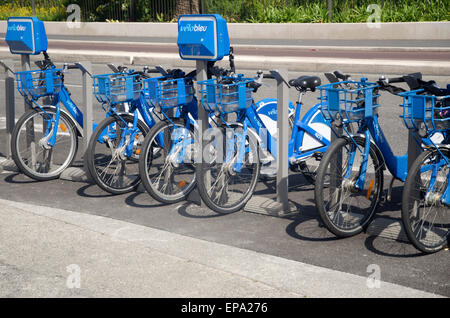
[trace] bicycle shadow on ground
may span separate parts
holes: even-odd
[[[415,249],[413,245],[409,243],[396,240],[388,239],[377,236],[370,236],[366,238],[364,243],[367,249],[375,254],[383,256],[398,258],[411,258],[415,257],[426,256],[427,254],[421,252]]]
[[[89,183],[77,189],[76,193],[80,196],[86,198],[104,198],[113,197],[114,195],[102,190],[95,184],[93,184]]]
[[[133,192],[125,198],[125,203],[130,206],[132,207],[141,208],[150,208],[161,207],[165,206],[169,207],[172,205],[166,205],[168,204],[161,203],[153,199],[148,193],[141,192],[135,191],[137,192]]]
[[[177,211],[181,216],[196,219],[207,219],[212,218],[223,217],[228,215],[232,215],[236,213],[240,213],[243,211],[239,211],[232,213],[219,213],[212,210],[206,207],[203,207],[191,202],[186,202],[182,204],[183,205],[177,207]]]
[[[317,215],[311,215],[311,213],[300,214],[302,215],[297,215],[293,221],[287,226],[285,232],[290,236],[295,239],[314,242],[321,242],[334,241],[339,239],[328,231],[321,223]]]
[[[402,192],[403,194],[403,184],[399,184],[401,185],[395,186],[392,189],[391,197],[391,201],[386,202],[384,199],[386,198],[387,191],[386,187],[384,190],[383,195],[383,200],[379,205],[376,214],[391,214],[391,215],[396,217],[401,218]]]
[[[41,181],[35,180],[21,173],[16,173],[18,172],[7,175],[4,179],[5,182],[13,184],[29,184],[43,182],[45,181]]]

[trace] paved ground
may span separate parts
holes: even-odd
[[[121,221],[64,210],[0,200],[1,231],[0,236],[0,296],[5,297],[180,297],[400,297],[435,297],[436,295],[378,280],[379,286],[366,277],[349,274],[278,257],[189,237]]]
[[[144,192],[111,197],[92,185],[58,180],[44,183],[35,182],[21,175],[4,171],[0,176],[0,199],[78,212],[75,216],[94,215],[106,217],[103,221],[111,219],[160,230],[191,238],[254,252],[304,264],[312,265],[362,277],[368,277],[367,267],[373,263],[380,267],[382,281],[450,297],[450,282],[447,269],[450,263],[447,250],[429,256],[420,255],[411,245],[381,238],[369,237],[365,234],[344,240],[336,240],[324,229],[319,227],[312,199],[312,187],[306,184],[301,177],[290,183],[299,185],[288,196],[296,203],[300,214],[285,218],[276,218],[241,212],[230,215],[222,216],[195,206],[185,204],[163,206],[153,200]],[[22,242],[23,246],[33,246],[38,251],[54,244],[58,244],[56,250],[72,250],[70,246],[62,243],[50,243],[62,233],[57,228],[65,228],[63,224],[40,218],[34,219],[18,207],[19,211],[11,211],[11,220],[2,216],[0,235],[10,233],[6,237],[15,236],[29,239]],[[386,135],[396,154],[405,153],[407,132],[398,116],[401,112],[398,98],[387,95],[382,100],[383,108],[381,122]],[[301,289],[281,289],[272,284],[260,285],[246,282],[244,276],[242,293],[259,296],[258,286],[267,291],[267,295],[316,295]],[[34,275],[32,269],[22,264],[14,274],[14,266],[5,266],[7,275],[18,276],[7,283],[11,286],[20,286],[28,279],[32,286],[40,281],[39,275]],[[399,219],[401,184],[395,184],[392,204],[381,206],[380,215]],[[31,225],[43,224],[54,230],[44,243],[33,242],[27,232]],[[65,260],[57,270],[48,260],[45,275],[48,279],[55,271],[60,271],[53,282],[47,280],[43,293],[49,292],[51,284],[62,284],[65,280]],[[80,74],[73,70],[65,79],[75,101],[81,100]],[[156,256],[155,251],[140,250],[133,254],[120,254],[119,259],[148,253],[152,256],[142,256],[145,261],[124,268],[135,269]],[[259,183],[257,193],[270,196],[274,194],[274,181]],[[86,236],[90,242],[90,255],[94,255],[103,242],[95,233]],[[317,92],[306,95],[303,113],[317,102]],[[256,99],[275,96],[275,87],[272,82],[272,87],[260,90]],[[0,155],[5,154],[5,135],[3,121],[0,120]],[[97,122],[105,117],[98,103],[94,103],[94,117]],[[0,89],[0,119],[4,116],[4,91]],[[116,249],[112,247],[100,257],[115,259]],[[433,77],[441,86],[450,82],[450,76]],[[23,112],[23,101],[16,95],[17,117]],[[104,65],[94,65],[94,73],[106,73],[109,69]],[[114,285],[107,285],[105,295],[117,295]],[[236,279],[219,272],[216,276],[223,281]],[[66,296],[73,295],[70,291],[62,289],[53,295]],[[80,239],[85,236],[71,228],[67,230]],[[24,295],[42,292],[32,288],[24,291]],[[16,262],[21,261],[17,254],[12,253],[7,255]],[[84,296],[98,295],[95,289],[89,289]],[[296,91],[290,90],[290,99],[296,101]],[[368,74],[370,80],[376,79],[381,74]],[[29,226],[13,228],[12,224],[29,224]],[[290,77],[296,77],[305,73],[291,72]],[[167,256],[167,264],[176,264],[171,257]],[[79,259],[83,264],[92,260],[87,257]],[[126,285],[131,295],[136,286]],[[254,70],[242,71],[248,75],[254,75]],[[99,259],[92,259],[93,264],[99,267]],[[81,251],[74,248],[74,255],[82,255]],[[131,249],[130,245],[123,244],[122,249]],[[195,266],[205,266],[202,262],[189,269],[194,271]],[[22,277],[21,269],[30,276]],[[361,74],[351,74],[358,79]],[[217,295],[211,289],[211,295]],[[52,210],[43,208],[44,212]],[[63,258],[55,257],[61,262]],[[0,213],[6,210],[0,208]]]
[[[380,267],[382,281],[392,283],[442,295],[450,296],[450,284],[447,271],[450,260],[447,251],[425,256],[418,253],[411,245],[381,238],[369,237],[365,234],[343,240],[336,240],[323,228],[319,227],[311,198],[311,187],[301,186],[295,191],[290,191],[290,197],[301,203],[300,214],[285,218],[277,218],[242,212],[229,215],[219,215],[197,206],[184,203],[168,206],[161,205],[153,200],[145,193],[134,193],[118,196],[111,196],[92,185],[58,180],[42,183],[33,181],[19,174],[4,172],[0,176],[0,198],[12,201],[72,211],[109,218],[198,239],[274,256],[303,263],[327,268],[364,277],[368,276],[367,270],[369,265],[374,264]],[[394,199],[398,203],[398,189]]]

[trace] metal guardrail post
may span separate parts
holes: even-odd
[[[30,56],[27,54],[22,54],[21,57],[21,61],[22,71],[29,71],[30,69]],[[31,106],[26,98],[24,98],[24,108],[26,112]]]
[[[34,124],[34,119],[32,119],[27,122],[26,127],[26,143],[31,152],[31,156],[32,166],[36,165],[36,148]],[[30,65],[30,56],[27,54],[22,54],[21,57],[21,61],[22,71],[27,71],[31,70]],[[24,110],[25,112],[32,108],[32,105],[29,100],[25,97],[24,98]]]
[[[197,90],[198,110],[199,128],[199,134],[198,139],[201,150],[199,156],[195,160],[202,160],[198,164],[203,164],[203,154],[204,144],[203,139],[204,133],[208,130],[209,126],[209,119],[208,112],[202,107],[201,102],[201,97],[200,90]],[[196,60],[197,82],[207,80],[207,65],[208,61],[204,60]],[[205,181],[207,184],[211,182],[210,177],[206,176]],[[206,206],[201,199],[200,199],[201,206]]]
[[[7,60],[3,61],[0,61],[0,65],[4,67],[5,92],[5,108],[6,130],[6,156],[8,159],[11,158],[11,143],[12,131],[14,127],[15,123],[15,93],[14,80],[15,82],[14,73],[14,62],[11,60]]]
[[[339,193],[334,191],[339,188],[342,183],[342,178],[341,180],[342,172],[342,150],[338,150],[335,155],[331,160],[330,165],[330,191],[334,194],[331,199],[332,200],[330,204],[332,205],[336,204],[339,200]],[[343,135],[343,130],[342,123],[336,118],[331,124],[331,136],[330,141],[332,145],[338,138]],[[336,173],[331,174],[331,171],[335,171]]]
[[[277,81],[277,127],[278,131],[277,152],[277,202],[281,203],[284,211],[289,211],[288,190],[288,177],[289,159],[288,155],[289,133],[289,124],[288,120],[289,106],[289,85],[287,81],[288,75],[288,69],[280,69],[278,70],[271,70],[270,73],[274,76]]]
[[[93,98],[92,100],[93,92],[92,67],[91,62],[87,61],[75,63],[82,72],[82,91],[83,103],[85,106],[83,114],[83,154],[87,151],[89,140],[92,135],[93,131]]]
[[[409,170],[416,159],[421,153],[422,152],[422,148],[420,146],[416,141],[413,136],[413,130],[409,128],[408,137],[408,172]]]

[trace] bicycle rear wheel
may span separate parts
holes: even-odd
[[[28,176],[36,180],[43,181],[58,178],[63,171],[72,164],[76,154],[78,146],[77,130],[71,118],[61,111],[58,126],[55,126],[54,122],[56,114],[56,109],[45,107],[42,109],[31,109],[25,112],[15,125],[12,135],[11,149],[14,162],[21,171]],[[55,128],[57,129],[55,142],[53,146],[48,145],[49,140]]]
[[[238,125],[229,125],[235,132],[231,143],[235,149],[231,149],[233,160],[226,161],[227,148],[224,145],[225,133],[227,129],[223,126],[219,127],[221,138],[216,138],[206,146],[208,147],[202,152],[208,154],[210,158],[202,158],[202,162],[196,165],[196,174],[199,193],[204,203],[211,209],[219,213],[231,213],[242,209],[251,197],[254,191],[260,170],[260,163],[258,154],[257,141],[247,135],[245,142],[245,152],[242,157],[242,163],[241,170],[237,172],[235,163],[239,157],[239,152],[238,147],[240,142],[237,140],[242,133],[242,127]]]
[[[134,117],[130,115],[121,115],[108,117],[101,122],[96,128],[89,142],[87,153],[87,165],[89,173],[97,185],[104,190],[112,194],[121,194],[129,192],[135,189],[140,182],[140,178],[138,164],[138,159],[141,149],[141,145],[148,130],[147,126],[139,119],[133,140],[131,140],[132,134]],[[134,143],[131,155],[126,155],[126,149],[130,143]]]
[[[439,251],[447,245],[450,238],[450,210],[449,206],[441,203],[442,196],[448,185],[449,170],[449,166],[445,161],[443,155],[450,161],[450,150],[441,147],[440,152],[436,149],[425,151],[416,159],[408,173],[403,192],[402,205],[402,219],[407,236],[413,245],[419,250],[425,253],[433,253]]]
[[[347,237],[355,235],[365,230],[372,218],[379,203],[383,186],[383,175],[382,166],[373,145],[370,146],[368,158],[364,157],[365,139],[360,137],[354,137],[357,147],[353,141],[347,138],[340,138],[332,143],[320,163],[317,174],[315,186],[315,201],[319,216],[321,220],[330,232],[339,237]],[[361,173],[365,173],[365,183],[361,189],[357,189],[355,183]],[[362,172],[362,162],[367,159],[367,170]]]
[[[195,150],[195,138],[193,124],[188,130],[186,127],[186,120],[179,118],[171,118],[171,121],[167,120],[161,121],[154,126],[145,139],[142,148],[142,154],[139,161],[139,169],[143,184],[148,193],[155,199],[160,202],[169,204],[178,202],[184,200],[195,187],[196,184],[194,162]]]

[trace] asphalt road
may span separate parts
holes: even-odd
[[[450,61],[450,50],[436,51],[432,51],[413,49],[407,51],[391,48],[388,50],[380,47],[375,50],[363,50],[356,47],[343,49],[338,47],[330,48],[317,46],[312,48],[276,45],[270,46],[261,46],[242,44],[235,48],[235,55],[247,55],[277,57],[316,57],[363,59],[415,60],[425,60],[446,61]],[[89,50],[111,52],[127,52],[178,53],[178,48],[175,40],[171,43],[153,43],[110,41],[85,41],[81,40],[73,41],[49,40],[49,46],[51,50],[63,49],[73,51],[80,51]],[[0,46],[7,47],[7,43],[2,40]],[[266,41],[265,45],[273,43]]]

